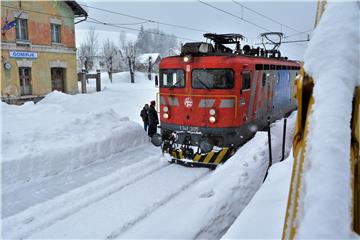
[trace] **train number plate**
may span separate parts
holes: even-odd
[[[199,131],[199,128],[198,127],[186,126],[180,126],[180,130],[182,131],[186,131],[197,132]]]

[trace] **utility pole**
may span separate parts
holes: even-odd
[[[148,79],[151,80],[152,65],[152,58],[153,57],[149,56],[148,67]]]

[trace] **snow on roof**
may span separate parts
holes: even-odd
[[[174,56],[182,54],[181,53],[181,51],[177,49],[173,48],[169,48],[171,49],[168,49],[167,54],[169,56]]]
[[[144,64],[148,64],[149,58],[150,57],[151,57],[151,61],[153,65],[154,64],[156,60],[160,57],[160,54],[158,53],[145,53],[147,54],[138,55],[140,56],[136,57],[136,61],[139,63]]]

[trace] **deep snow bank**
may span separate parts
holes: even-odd
[[[277,163],[270,168],[268,177],[262,186],[231,227],[222,238],[225,239],[241,239],[245,238],[272,239],[280,239],[282,235],[282,231],[285,219],[285,215],[287,203],[293,160],[292,152],[284,162]]]
[[[83,97],[83,95],[72,96],[55,91],[49,94],[40,102],[35,105],[31,101],[21,106],[12,106],[2,103],[3,128],[2,135],[2,177],[3,185],[8,185],[19,181],[24,182],[56,174],[63,171],[70,171],[110,155],[141,144],[147,140],[146,134],[140,125],[131,121],[126,117],[122,117],[111,108],[98,108],[94,107],[94,111],[81,111],[81,105],[78,105],[78,99]],[[72,111],[64,107],[65,103],[78,107],[79,111]],[[88,105],[93,104],[89,101]]]
[[[359,84],[359,74],[360,58],[359,49],[360,43],[359,24],[360,2],[353,2],[329,2],[309,44],[304,58],[306,71],[314,78],[315,83],[313,91],[313,95],[315,102],[310,118],[308,141],[304,169],[303,183],[299,209],[299,222],[297,238],[349,238],[351,234],[351,204],[352,200],[351,191],[351,178],[350,145],[351,138],[350,125],[354,87]]]

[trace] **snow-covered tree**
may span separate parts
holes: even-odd
[[[108,39],[103,43],[102,52],[102,54],[105,59],[105,64],[109,77],[109,78],[112,83],[112,75],[114,64],[115,57],[118,53],[118,50],[114,43]]]
[[[137,52],[136,49],[135,45],[133,42],[129,41],[126,46],[125,49],[125,56],[127,61],[128,67],[130,74],[131,79],[131,83],[134,83],[135,81],[134,77],[135,69],[135,61]]]
[[[121,30],[119,36],[119,49],[124,49],[126,45],[126,41],[127,37],[126,32],[123,30]]]
[[[81,64],[81,68],[84,68],[87,72],[93,69],[94,63],[94,57],[96,56],[99,44],[98,41],[98,36],[95,31],[95,27],[90,27],[88,33],[87,37],[84,42],[80,44],[80,48],[78,49],[78,53]]]
[[[163,55],[164,54],[171,48],[176,48],[178,47],[178,43],[177,39],[174,35],[170,35],[163,32],[158,29],[150,29],[144,30],[143,26],[142,26],[137,37],[136,44],[135,42],[135,47],[137,48],[140,53],[159,53]]]

